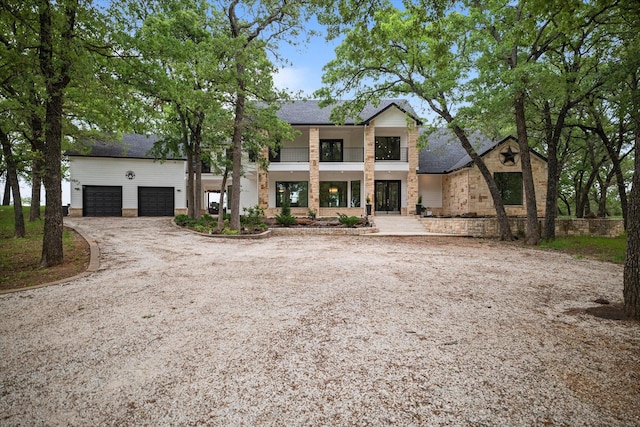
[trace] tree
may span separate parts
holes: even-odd
[[[231,90],[234,117],[231,136],[233,169],[232,176],[231,210],[230,229],[240,230],[240,207],[243,143],[249,141],[247,133],[258,139],[258,145],[274,145],[278,140],[293,139],[294,133],[290,126],[280,121],[275,114],[280,102],[288,98],[286,93],[275,90],[272,77],[275,68],[266,55],[267,51],[276,52],[278,43],[287,40],[290,34],[302,33],[310,10],[304,8],[310,4],[304,0],[286,0],[262,1],[259,8],[249,7],[254,2],[246,2],[239,0],[232,0],[225,9],[228,22],[228,44],[234,54],[230,56],[231,64]],[[261,128],[259,132],[252,131],[259,122]]]
[[[124,70],[119,77],[137,91],[142,99],[152,100],[153,105],[160,113],[155,129],[162,137],[156,151],[161,156],[168,150],[182,152],[187,158],[187,200],[190,217],[199,217],[202,209],[201,167],[203,159],[218,160],[212,169],[229,171],[227,160],[233,161],[233,186],[231,227],[239,230],[240,179],[242,175],[243,144],[270,144],[282,130],[271,105],[285,97],[273,89],[272,74],[275,70],[266,53],[267,48],[295,25],[299,25],[300,3],[284,4],[264,2],[255,17],[247,13],[251,8],[244,9],[245,4],[235,1],[224,7],[191,0],[143,2],[125,0],[114,4],[112,11],[121,29],[115,36],[123,50]],[[236,15],[236,8],[242,9],[241,18]],[[225,153],[232,153],[228,159],[223,159]],[[256,127],[261,128],[261,132],[251,132]],[[288,136],[292,138],[293,134],[288,126]]]
[[[414,95],[425,101],[452,130],[481,173],[489,189],[497,215],[501,240],[509,240],[513,238],[501,195],[491,173],[469,140],[466,129],[472,109],[460,106],[472,96],[466,83],[473,66],[472,60],[473,52],[467,50],[471,22],[460,13],[453,11],[445,15],[439,4],[418,1],[402,11],[389,4],[377,4],[375,13],[369,15],[370,7],[364,7],[340,20],[329,13],[323,17],[323,21],[331,25],[330,34],[335,34],[340,27],[345,33],[344,41],[336,50],[336,59],[325,66],[323,80],[327,87],[315,93],[328,105],[344,95],[355,93],[355,99],[333,108],[332,120],[342,122],[347,117],[356,117],[367,102],[376,103],[384,96],[390,97]]]
[[[635,160],[632,187],[629,197],[629,204],[627,220],[627,247],[624,271],[624,286],[623,291],[625,310],[628,315],[636,319],[640,319],[640,37],[637,32],[640,25],[640,5],[632,0],[622,0],[621,5],[621,10],[618,29],[619,29],[622,42],[620,48],[621,68],[627,71],[625,81],[629,90],[631,110],[634,129]]]
[[[12,145],[7,133],[4,129],[0,128],[0,143],[7,168],[7,182],[10,186],[13,194],[14,208],[14,236],[20,238],[25,237],[25,225],[22,210],[22,204],[18,179],[16,161],[12,152]]]

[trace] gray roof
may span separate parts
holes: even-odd
[[[318,100],[298,100],[282,104],[277,116],[282,120],[294,125],[331,125],[335,124],[330,120],[330,115],[334,106],[320,107]],[[401,99],[386,99],[381,101],[377,108],[370,104],[366,106],[359,115],[361,120],[359,121],[355,118],[347,118],[344,125],[367,124],[377,116],[393,106],[408,114],[421,124],[420,119],[407,100]],[[345,103],[342,100],[338,105]]]
[[[65,153],[69,156],[98,157],[123,158],[144,159],[153,159],[157,157],[151,151],[155,142],[159,140],[158,136],[152,135],[148,136],[139,134],[124,134],[121,142],[114,139],[108,140],[98,140],[85,143],[88,147],[87,151],[74,150],[70,150]],[[174,159],[183,160],[184,156],[168,155],[167,160]]]
[[[439,129],[427,136],[428,145],[419,153],[419,163],[418,174],[442,174],[451,172],[464,167],[468,165],[472,162],[471,158],[467,153],[452,130],[448,129]],[[474,132],[469,135],[469,139],[478,154],[482,156],[506,140],[493,141],[479,132]]]

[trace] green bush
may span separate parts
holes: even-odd
[[[349,216],[345,214],[337,213],[339,222],[344,225],[350,228],[354,228],[360,221],[360,218],[355,216]]]
[[[281,214],[276,216],[275,218],[278,223],[286,227],[290,226],[296,223],[296,218],[291,215],[291,211],[290,206],[288,202],[283,203],[281,210]]]
[[[193,226],[196,222],[197,221],[185,214],[180,214],[175,216],[174,220],[177,225],[185,227],[189,227]]]
[[[317,215],[315,210],[311,208],[309,208],[308,213],[309,217],[314,220],[315,220]]]
[[[242,208],[245,214],[240,217],[241,223],[247,229],[256,231],[259,230],[263,230],[267,227],[264,221],[265,209],[257,205],[250,208]]]

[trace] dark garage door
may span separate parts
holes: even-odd
[[[83,186],[83,216],[122,216],[122,186]]]
[[[138,216],[174,216],[174,187],[138,187]]]

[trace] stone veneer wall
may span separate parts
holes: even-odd
[[[365,155],[365,176],[364,187],[365,205],[366,203],[366,197],[370,198],[371,204],[375,207],[375,131],[375,121],[372,121],[365,129],[364,137],[365,139],[364,143],[365,145],[364,149]]]
[[[482,216],[489,215],[495,215],[495,208],[487,185],[476,165],[443,176],[443,207],[439,213],[445,215],[461,215],[471,213]],[[514,152],[519,152],[517,141],[510,139],[483,156],[484,161],[489,170],[493,172],[521,172],[520,156],[516,157],[516,165],[506,165],[502,163],[502,157],[500,153],[511,147]],[[545,204],[547,181],[547,163],[535,155],[531,156],[536,193],[537,215],[541,217],[545,216]],[[526,216],[526,201],[523,193],[523,204],[516,206],[504,206],[508,216]]]
[[[309,130],[309,177],[308,188],[309,208],[317,212],[319,209],[320,203],[319,199],[320,187],[319,164],[320,152],[320,130],[316,127],[311,127]],[[295,215],[292,210],[293,215]]]
[[[469,212],[469,187],[468,183],[469,175],[469,169],[465,169],[450,174],[444,175],[442,179],[443,194],[442,195],[442,206],[440,214],[445,215],[461,215]]]
[[[269,206],[269,179],[268,172],[262,168],[263,167],[258,166],[258,206],[266,208]],[[262,151],[262,154],[266,160],[269,158],[269,149],[265,147]]]
[[[497,218],[420,218],[427,232],[477,237],[499,237]],[[617,237],[624,233],[623,220],[611,219],[556,219],[556,237],[585,235],[592,236]],[[511,231],[516,235],[524,235],[526,218],[510,218]],[[540,219],[540,229],[542,229],[542,219]]]
[[[415,170],[418,168],[419,155],[418,140],[418,129],[415,125],[408,128],[408,157],[409,169],[407,179],[407,209],[409,212],[416,213],[415,206],[418,200],[418,178]],[[407,214],[407,211],[402,214]]]

